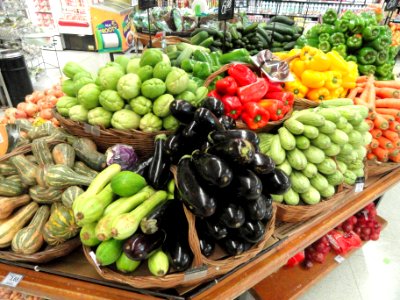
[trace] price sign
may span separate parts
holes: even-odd
[[[248,1],[246,0],[242,1],[244,0],[236,0],[235,3],[235,7],[238,8],[247,8],[248,6]]]
[[[9,272],[6,277],[2,280],[1,284],[11,287],[15,288],[23,278],[23,275],[18,274]]]
[[[365,177],[359,177],[356,179],[355,186],[355,191],[356,193],[361,192],[363,191],[365,183]]]
[[[395,8],[397,8],[399,4],[399,0],[386,0],[385,12],[386,11],[393,11],[397,9]]]
[[[340,255],[337,255],[334,259],[336,262],[340,264],[345,261],[345,258]]]
[[[144,10],[155,7],[157,6],[156,1],[157,0],[139,0],[138,2],[139,8],[140,10]]]
[[[219,0],[218,13],[218,19],[219,21],[228,20],[232,19],[234,15],[235,1],[233,0]]]

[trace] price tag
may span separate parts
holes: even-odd
[[[156,1],[157,0],[139,0],[138,2],[139,8],[140,10],[144,10],[155,7],[157,6]]]
[[[386,0],[386,5],[384,10],[387,11],[392,11],[396,10],[396,7],[397,9],[399,2],[398,4],[399,0]]]
[[[361,192],[363,191],[365,182],[365,177],[358,177],[356,180],[355,187],[355,191],[356,193]]]
[[[336,262],[340,264],[345,261],[345,258],[340,255],[337,255],[334,259]]]
[[[96,258],[96,254],[92,251],[90,251],[89,254],[93,261],[98,267],[99,265],[99,264]]]
[[[93,126],[86,123],[84,125],[84,130],[85,132],[97,137],[100,136],[100,127],[98,126]]]
[[[206,276],[208,272],[208,270],[207,266],[203,265],[204,266],[201,266],[187,270],[184,275],[184,281],[189,281],[195,279],[202,278]]]
[[[6,276],[2,281],[1,284],[11,287],[15,288],[23,278],[23,275],[18,274],[9,272]]]
[[[235,1],[233,0],[219,0],[218,11],[218,19],[219,21],[228,20],[232,19],[234,15]]]

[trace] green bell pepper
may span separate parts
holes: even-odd
[[[332,47],[332,51],[333,50],[337,52],[343,57],[345,58],[347,55],[347,49],[346,45],[342,44]]]
[[[335,21],[335,31],[339,32],[343,32],[343,33],[348,31],[349,27],[349,20],[347,19],[342,19],[344,18]]]
[[[388,75],[392,74],[393,68],[390,64],[383,64],[383,65],[376,67],[376,74],[380,76],[385,77],[390,76]]]
[[[396,59],[396,57],[400,49],[400,46],[391,46],[390,48],[389,46],[388,55],[389,56],[388,59],[389,61],[393,61],[393,63]]]
[[[334,46],[342,44],[346,44],[344,43],[346,42],[344,34],[340,32],[339,32],[332,34],[330,37],[330,43]]]
[[[393,73],[391,74],[386,75],[388,76],[376,76],[376,79],[382,81],[394,80],[395,78]]]
[[[197,61],[196,61],[193,67],[193,74],[194,76],[202,79],[205,79],[212,74],[212,68],[210,64],[205,62]]]
[[[360,16],[365,20],[367,28],[369,26],[374,26],[378,24],[377,20],[375,16],[375,13],[372,13],[362,12]]]
[[[330,51],[331,50],[331,46],[329,42],[327,41],[322,41],[318,44],[318,48],[324,52],[326,53]]]
[[[213,66],[219,66],[221,65],[220,60],[220,56],[221,58],[222,52],[220,51],[217,51],[210,53],[210,55],[212,62]]]
[[[382,40],[383,37],[379,37],[374,40],[367,43],[366,46],[375,49],[376,51],[380,51],[386,48],[387,46]]]
[[[313,47],[318,47],[319,42],[318,38],[309,38],[308,40],[307,38],[306,44]]]
[[[325,13],[322,18],[324,24],[328,24],[333,25],[336,19],[338,18],[337,13],[336,11],[332,9],[328,9]]]
[[[318,38],[319,42],[321,42],[328,41],[329,43],[330,35],[327,33],[321,33]]]
[[[353,49],[359,49],[362,45],[362,36],[360,34],[356,34],[354,35],[349,37],[347,40],[346,44],[348,48]]]
[[[350,20],[358,17],[357,16],[357,15],[352,12],[351,10],[348,10],[344,12],[341,18],[342,19],[346,19]]]
[[[389,55],[387,49],[383,49],[377,53],[377,56],[376,60],[375,65],[382,65],[386,63],[387,63]]]
[[[333,34],[335,31],[335,27],[333,25],[323,24],[321,25],[319,30],[320,34],[324,33]]]
[[[365,27],[365,23],[364,19],[357,16],[354,18],[349,20],[349,29],[353,34],[360,33],[362,32]]]
[[[360,50],[359,50],[357,55],[357,59],[360,64],[369,65],[374,64],[376,60],[377,54],[377,53],[373,48],[367,47],[365,47]]]
[[[357,63],[357,57],[354,55],[349,55],[345,58],[347,62],[348,61],[352,61]]]
[[[212,60],[209,54],[203,50],[197,49],[193,52],[193,56],[194,60],[209,63],[207,64],[213,65]]]
[[[300,48],[304,47],[307,43],[307,38],[303,35],[299,37],[296,42],[296,47]]]
[[[375,74],[376,68],[374,65],[369,65],[371,64],[365,65],[358,64],[358,69],[360,74],[365,75]]]
[[[366,41],[372,41],[376,39],[380,34],[380,30],[378,26],[368,26],[364,28],[362,32],[362,38]]]
[[[314,26],[309,30],[307,31],[306,36],[307,39],[314,38],[318,38],[319,34],[321,33],[320,28],[321,30],[321,26],[322,25],[318,24]]]
[[[193,68],[195,63],[196,63],[196,61],[191,59],[186,58],[182,60],[180,68],[181,67],[185,72],[189,73],[193,72]]]

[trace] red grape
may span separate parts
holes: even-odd
[[[373,229],[375,225],[375,221],[372,220],[367,222],[367,227],[372,229],[372,227]]]

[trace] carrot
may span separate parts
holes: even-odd
[[[370,112],[373,111],[374,107],[370,105],[370,104],[366,102],[361,100],[361,99],[357,97],[353,99],[354,104],[358,105],[362,105],[368,107],[368,109]]]
[[[390,159],[392,156],[395,156],[399,154],[400,153],[400,149],[396,148],[389,150],[389,153],[388,154]]]
[[[360,92],[360,89],[356,87],[356,88],[350,90],[349,94],[348,94],[347,98],[352,99],[354,102],[354,100],[359,92]]]
[[[370,144],[371,149],[375,149],[375,148],[379,147],[379,143],[377,139],[373,138]]]
[[[400,161],[400,152],[395,156],[391,156],[390,159],[391,160],[394,162],[399,163]]]
[[[375,154],[378,160],[383,162],[387,162],[388,160],[388,150],[380,147],[373,149],[373,154]]]
[[[393,145],[393,143],[388,139],[382,136],[376,140],[378,141],[380,147],[385,149],[389,149],[394,148]]]
[[[370,160],[376,160],[377,159],[376,155],[372,153],[368,153],[367,155],[367,159]]]
[[[400,89],[400,81],[395,80],[392,80],[388,81],[375,81],[375,86],[381,88],[389,88]]]
[[[391,115],[395,117],[400,117],[400,110],[388,108],[376,108],[376,112],[382,114]]]
[[[367,153],[371,153],[372,151],[370,144],[366,146],[367,152]]]
[[[375,87],[373,83],[373,77],[374,76],[369,77],[372,78],[372,79],[368,81],[371,82],[369,88],[367,92],[367,102],[370,106],[375,107],[376,95]]]
[[[399,134],[397,132],[389,130],[386,130],[382,132],[382,135],[386,138],[390,140],[390,141],[394,143],[398,141],[399,141],[400,137],[399,139]]]
[[[400,130],[400,123],[396,121],[392,122],[389,125],[389,129],[393,131],[399,132]]]
[[[369,91],[370,89],[370,85],[371,85],[369,81],[368,81],[366,85],[359,98],[361,102],[369,103],[367,98],[368,98]]]
[[[394,98],[399,99],[400,97],[400,92],[398,89],[390,88],[376,88],[376,96],[380,97],[381,98]]]
[[[374,120],[376,118],[377,114],[375,111],[370,111],[368,115],[368,117],[370,120]]]
[[[395,117],[391,115],[381,114],[380,115],[385,118],[388,122],[393,122],[395,121]]]
[[[362,83],[358,83],[357,82],[356,87],[362,88],[360,89],[364,89],[366,85],[366,82]]]
[[[379,114],[378,113],[376,117],[373,121],[376,128],[385,130],[389,128],[389,123],[384,117]]]
[[[359,76],[356,80],[357,83],[363,83],[367,81],[368,77],[366,76]]]
[[[385,98],[387,99],[382,99],[376,100],[376,107],[379,108],[389,108],[400,109],[400,101],[399,99],[389,98]]]
[[[370,131],[370,132],[373,138],[377,139],[382,136],[382,131],[379,129],[375,128]]]

